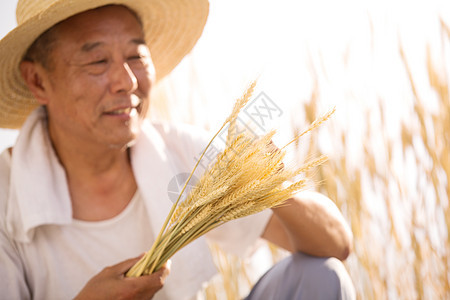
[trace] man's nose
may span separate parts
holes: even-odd
[[[132,93],[137,89],[138,85],[137,79],[134,73],[130,67],[127,62],[122,62],[120,63],[116,63],[112,70],[111,81],[111,88],[113,93]]]

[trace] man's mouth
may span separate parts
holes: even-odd
[[[106,113],[110,115],[115,115],[130,114],[131,110],[136,108],[132,107],[127,107],[129,108],[124,108],[113,110]]]

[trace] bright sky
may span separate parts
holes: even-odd
[[[423,58],[421,45],[437,32],[432,30],[436,24],[436,12],[450,11],[449,1],[367,1],[347,0],[335,1],[329,0],[309,1],[287,0],[272,1],[266,0],[212,0],[210,17],[202,38],[195,48],[192,56],[180,65],[173,75],[178,88],[172,96],[177,99],[170,103],[171,116],[177,119],[191,121],[189,117],[202,125],[209,124],[229,111],[229,103],[241,93],[249,81],[261,74],[260,87],[286,111],[298,102],[310,97],[314,83],[312,77],[317,76],[331,81],[322,85],[331,84],[324,92],[337,103],[347,97],[345,87],[348,81],[354,82],[351,92],[364,96],[370,85],[378,84],[381,92],[388,87],[388,78],[395,75],[381,68],[382,64],[390,68],[390,45],[396,45],[400,33],[409,49],[417,49],[407,54]],[[15,26],[15,0],[2,0],[0,7],[0,37],[4,35]],[[204,108],[203,113],[196,110],[186,117],[186,112],[193,108],[184,107],[186,95],[192,96],[192,91],[188,90],[192,82],[192,64],[199,79],[197,84],[200,88],[197,105]],[[13,143],[16,133],[0,129],[0,150]],[[355,107],[346,102],[345,108],[350,114]],[[403,103],[397,100],[392,106],[401,109]],[[323,70],[323,74],[311,74],[311,70]]]

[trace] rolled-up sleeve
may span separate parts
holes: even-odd
[[[0,290],[2,299],[30,299],[31,297],[26,281],[22,262],[14,246],[9,239],[2,228],[0,231]]]
[[[7,232],[5,220],[6,220],[6,213],[9,189],[10,157],[8,150],[5,150],[0,156],[0,283],[1,299],[30,299],[31,295],[27,284],[23,265],[14,242]]]

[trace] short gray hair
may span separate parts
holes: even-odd
[[[45,69],[49,70],[52,66],[52,62],[50,58],[50,55],[53,50],[57,40],[57,26],[55,25],[40,35],[32,44],[28,49],[24,56],[23,61],[27,61],[34,62],[41,64]]]

